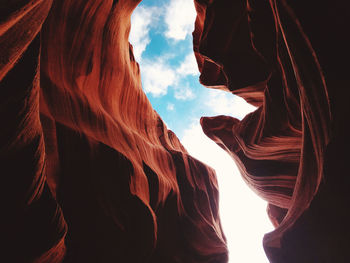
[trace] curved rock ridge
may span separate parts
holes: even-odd
[[[205,1],[196,0],[195,5],[198,14],[193,34],[194,49],[201,75],[200,80],[202,84],[210,88],[222,89],[242,97],[248,102],[258,107],[256,111],[247,115],[242,121],[228,116],[202,117],[201,123],[204,133],[230,154],[238,166],[243,178],[255,192],[269,203],[267,211],[276,229],[264,236],[264,247],[270,262],[348,262],[346,245],[350,236],[348,224],[349,216],[343,210],[347,210],[349,198],[347,194],[350,179],[343,173],[347,170],[346,160],[348,143],[346,121],[349,105],[345,98],[350,93],[345,88],[344,62],[348,63],[348,50],[349,39],[343,36],[348,25],[347,17],[340,3],[328,3],[276,0],[221,1],[217,0]]]
[[[189,155],[173,132],[167,129],[161,118],[154,110],[142,90],[139,67],[133,56],[132,47],[128,42],[131,13],[140,1],[122,0],[65,0],[59,1],[27,0],[0,3],[0,69],[1,103],[0,160],[2,175],[1,205],[3,213],[1,219],[1,237],[5,244],[1,248],[1,261],[6,262],[178,262],[227,262],[227,248],[218,213],[218,187],[214,170]]]

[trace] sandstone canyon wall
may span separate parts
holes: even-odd
[[[1,262],[227,262],[227,249],[218,214],[218,188],[214,171],[189,155],[174,134],[168,130],[159,116],[153,109],[142,90],[139,67],[133,56],[132,47],[128,42],[131,13],[140,1],[84,0],[15,0],[0,2],[0,159],[2,179],[1,198]],[[277,229],[264,237],[264,248],[271,262],[348,262],[347,249],[349,234],[347,157],[349,148],[347,122],[349,110],[347,80],[348,46],[346,4],[340,1],[230,0],[196,0],[197,19],[194,34],[194,49],[201,75],[200,82],[207,87],[222,89],[240,96],[259,108],[241,121],[226,115],[201,119],[204,132],[232,156],[238,165],[244,179],[256,193],[269,202],[268,214]]]
[[[1,262],[105,262],[227,262],[227,249],[218,214],[218,188],[214,170],[188,155],[176,136],[168,130],[142,91],[139,67],[133,56],[132,48],[128,41],[130,26],[130,16],[139,1],[121,0],[66,0],[62,1],[34,0],[30,1],[19,0],[1,2],[0,21],[0,108],[1,131],[0,135],[1,198]]]
[[[269,203],[267,212],[276,229],[264,236],[264,247],[270,262],[349,262],[347,248],[350,235],[348,224],[350,217],[347,211],[349,178],[347,172],[348,147],[347,124],[349,109],[348,99],[350,94],[346,78],[349,58],[348,19],[345,12],[346,4],[339,1],[293,1],[279,0],[261,1],[257,0],[241,1],[197,1],[196,6],[198,14],[194,34],[194,50],[201,73],[200,80],[203,85],[213,88],[222,89],[242,97],[248,102],[258,107],[256,111],[246,116],[242,121],[228,116],[221,116],[202,118],[201,123],[204,133],[230,154],[238,166],[243,178],[255,192]]]

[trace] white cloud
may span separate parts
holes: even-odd
[[[189,75],[195,76],[200,74],[199,73],[197,63],[193,52],[192,52],[188,54],[180,65],[176,70],[178,81],[179,82],[183,79]],[[195,98],[195,95],[193,91],[190,87],[187,81],[185,84],[179,84],[175,87],[174,88],[174,97],[179,100],[189,100]]]
[[[194,93],[187,83],[184,85],[179,85],[175,87],[174,93],[174,97],[179,100],[190,100],[196,97]]]
[[[170,4],[166,7],[165,16],[165,22],[167,26],[167,30],[165,33],[166,37],[177,40],[184,40],[189,33],[190,35],[193,30],[195,18],[196,17],[196,13],[193,1],[189,0],[170,0]]]
[[[146,93],[151,93],[155,97],[159,97],[167,94],[168,87],[174,85],[177,81],[176,73],[161,57],[153,61],[143,61],[141,67],[141,74],[143,82],[143,88]]]
[[[237,262],[248,263],[252,262],[261,263],[269,263],[263,250],[262,241],[263,235],[273,229],[266,212],[266,202],[261,199],[252,192],[242,179],[234,162],[223,150],[207,137],[203,133],[199,123],[193,123],[189,129],[185,130],[184,135],[181,141],[190,154],[201,161],[211,166],[216,170],[220,193],[220,216],[224,232],[227,238],[230,260],[229,262]]]
[[[237,96],[227,92],[219,90],[210,89],[206,99],[206,106],[210,107],[212,111],[216,114],[233,116],[234,117],[240,119],[244,118],[245,115],[255,110],[256,108],[248,103],[243,99]]]
[[[197,65],[193,54],[189,53],[185,58],[178,68],[173,67],[169,62],[170,57],[166,54],[153,60],[141,60],[140,65],[144,91],[151,94],[155,97],[158,97],[166,95],[169,87],[173,88],[174,92],[174,97],[179,100],[189,100],[195,98],[195,95],[193,91],[185,80],[184,78],[189,75],[194,75],[198,74]]]
[[[172,103],[168,103],[167,106],[167,110],[172,111],[175,109],[174,104]]]
[[[142,54],[144,52],[147,46],[150,42],[149,32],[152,26],[159,18],[159,12],[158,8],[154,7],[150,7],[138,6],[134,11],[131,18],[131,29],[129,39],[130,43],[133,45],[134,55],[136,60],[140,62]]]
[[[190,52],[185,58],[183,62],[182,62],[177,70],[177,73],[183,76],[191,75],[195,76],[200,74],[199,73],[197,62],[195,58],[195,56],[193,52]]]
[[[170,0],[170,4],[165,9],[165,16],[161,15],[163,8],[156,7],[138,6],[134,11],[131,19],[132,25],[129,39],[133,46],[135,59],[139,62],[140,66],[143,88],[145,92],[155,97],[158,97],[166,95],[170,86],[174,89],[174,97],[179,100],[187,100],[192,99],[196,96],[187,83],[183,84],[185,77],[189,75],[195,76],[199,74],[197,64],[193,52],[188,54],[177,68],[172,65],[168,60],[172,57],[167,54],[152,60],[153,61],[142,58],[142,55],[151,41],[150,36],[150,32],[157,26],[157,22],[164,18],[167,28],[166,35],[171,38],[178,39],[185,39],[187,34],[191,33],[193,26],[196,13],[193,2],[186,0]]]

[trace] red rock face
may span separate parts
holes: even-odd
[[[264,248],[271,262],[348,262],[346,246],[349,238],[349,215],[345,212],[349,199],[347,195],[349,180],[345,172],[348,141],[346,133],[348,129],[345,120],[349,107],[345,99],[349,93],[344,86],[346,82],[343,62],[347,63],[349,38],[344,36],[348,23],[342,6],[338,3],[328,4],[317,1],[253,1],[195,1],[198,14],[194,35],[194,49],[201,73],[200,79],[203,85],[214,88],[219,88],[240,96],[259,108],[241,121],[231,117],[225,116],[202,118],[201,122],[204,132],[221,147],[229,153],[237,164],[245,181],[256,193],[269,202],[268,213],[276,229],[264,236]]]
[[[131,46],[128,42],[131,14],[138,1],[69,0],[59,1],[34,0],[0,4],[0,66],[1,106],[0,160],[2,175],[1,207],[3,212],[1,218],[1,237],[5,244],[1,248],[1,262],[227,262],[227,249],[218,214],[218,188],[214,170],[190,156],[173,133],[168,130],[142,91],[139,67],[134,59]]]
[[[227,250],[218,215],[218,189],[214,170],[189,156],[174,134],[168,130],[159,116],[153,109],[142,90],[138,65],[135,61],[128,39],[131,14],[138,1],[69,0],[55,1],[12,1],[0,4],[0,165],[2,173],[1,215],[1,262],[227,262]],[[264,237],[264,248],[271,262],[348,262],[347,249],[349,234],[347,157],[349,148],[347,127],[349,108],[347,82],[349,54],[347,10],[344,3],[315,1],[256,0],[242,1],[196,0],[197,17],[194,38],[194,50],[201,73],[200,80],[203,85],[226,90],[242,97],[259,108],[240,121],[227,115],[201,119],[204,132],[232,156],[249,186],[270,204],[267,211],[276,229]]]

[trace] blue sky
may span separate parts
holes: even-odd
[[[205,136],[199,124],[200,116],[228,115],[240,119],[255,109],[242,99],[227,92],[205,88],[199,82],[199,71],[194,57],[192,45],[192,34],[195,18],[195,12],[193,0],[143,0],[135,10],[132,16],[132,25],[129,39],[133,46],[135,58],[140,65],[143,89],[155,109],[160,115],[169,128],[175,132],[191,155],[213,167],[217,173],[220,191],[220,213],[230,252],[230,263],[236,262],[243,263],[257,263],[268,262],[262,248],[262,237],[264,233],[271,231],[272,227],[266,215],[266,203],[254,194],[244,183],[232,159],[214,143]]]

